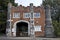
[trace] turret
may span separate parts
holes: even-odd
[[[31,3],[30,6],[30,14],[31,12],[30,17],[30,27],[31,25],[30,29],[31,33],[30,33],[33,38],[34,34],[34,13],[33,15],[34,12],[33,7],[33,3]]]
[[[6,33],[7,36],[11,36],[11,12],[12,4],[10,3],[8,3],[8,9],[7,18],[7,22]]]
[[[47,5],[46,4],[45,13],[46,20],[45,25],[46,23],[45,28],[45,36],[48,37],[53,37],[55,35],[53,34],[54,30],[52,24],[51,14],[50,7],[51,6]]]

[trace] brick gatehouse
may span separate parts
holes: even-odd
[[[14,5],[13,7],[11,3],[8,4],[8,8],[7,21],[7,26],[6,30],[7,36],[15,36],[20,37],[31,36],[35,36],[44,37],[45,35],[45,10],[43,6],[36,6],[38,7],[34,6],[31,2],[30,6],[28,6],[26,7],[21,5],[16,7]]]

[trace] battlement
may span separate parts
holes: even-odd
[[[16,7],[14,6],[13,5],[11,9],[16,12],[16,11],[20,12],[18,11],[30,12],[30,6],[29,6],[26,7],[21,5]],[[36,12],[44,11],[44,7],[42,6],[34,6],[33,4],[33,11]]]

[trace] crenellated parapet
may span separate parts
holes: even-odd
[[[28,11],[29,13],[30,9],[29,11],[30,7],[31,6],[28,6],[26,7],[21,5],[16,7],[14,6],[12,6],[12,10],[18,11],[22,10],[20,11]],[[39,12],[42,8],[43,10],[45,9],[41,6],[37,6],[37,7],[33,5],[33,8],[34,12],[38,10]]]

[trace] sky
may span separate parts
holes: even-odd
[[[33,3],[34,6],[40,6],[42,4],[42,0],[15,0],[15,3],[18,3],[18,5],[29,6],[30,3]]]

